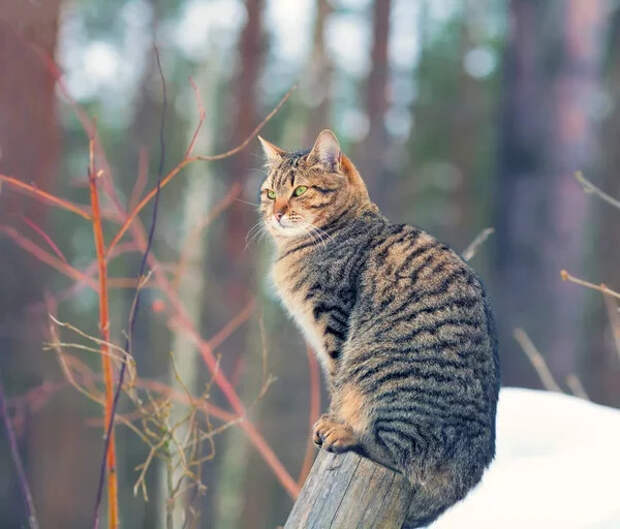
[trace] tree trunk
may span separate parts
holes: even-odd
[[[388,57],[389,23],[391,4],[391,0],[376,0],[374,5],[373,24],[373,31],[374,37],[371,58],[372,66],[367,80],[366,97],[366,107],[369,124],[369,132],[361,152],[361,170],[373,199],[381,206],[387,189],[384,180],[387,171],[385,165],[387,158],[387,134],[385,124],[385,116],[388,105],[387,97],[389,69]]]
[[[57,39],[60,1],[32,2],[15,2],[11,0],[0,0],[0,172],[53,192],[60,145],[60,128],[56,117],[55,83],[37,51],[54,58]],[[55,369],[53,356],[40,354],[48,315],[32,308],[42,300],[45,281],[49,276],[46,266],[19,248],[7,237],[0,237],[0,341],[2,348],[0,360],[4,368],[7,393],[21,392],[23,383],[33,384],[47,377],[50,369]],[[77,462],[84,444],[74,442],[82,421],[75,414],[59,415],[56,410],[31,419],[28,415],[21,431],[20,446],[37,511],[44,526],[65,527],[74,514],[71,475],[64,471],[63,450],[59,449],[53,458],[48,457],[48,447],[71,447]],[[0,224],[10,224],[30,237],[37,238],[24,221],[24,216],[48,231],[44,221],[49,207],[0,185]],[[2,478],[4,492],[0,501],[3,527],[20,527],[24,519],[14,473]],[[62,497],[46,489],[49,476],[54,476],[55,491],[70,491]],[[0,466],[6,470],[5,459],[1,457]]]
[[[411,486],[403,476],[387,468],[377,464],[352,452],[337,455],[321,450],[285,525],[284,529],[368,529],[401,529],[406,516],[411,498]]]
[[[181,275],[178,279],[178,294],[183,301],[187,316],[191,319],[196,328],[201,327],[205,297],[206,260],[207,234],[205,229],[196,237],[195,228],[207,216],[212,203],[213,176],[210,164],[192,164],[186,170],[188,174],[184,190],[182,194],[183,212],[179,250],[185,265]],[[168,368],[168,385],[182,393],[187,388],[194,396],[201,393],[199,374],[203,365],[195,346],[183,330],[173,333],[172,348],[174,364],[170,361]],[[160,466],[159,483],[162,510],[158,526],[163,528],[167,509],[173,508],[174,527],[182,527],[184,518],[195,492],[193,485],[187,493],[178,495],[173,505],[169,505],[170,495],[167,484],[167,466],[164,461]],[[210,72],[219,72],[219,61],[214,52],[196,80],[207,112],[216,107],[217,77]],[[182,424],[176,430],[177,439],[186,439],[188,434],[188,423],[183,424],[188,414],[188,406],[176,404],[171,407],[169,425]],[[212,132],[216,128],[212,120],[203,129],[196,142],[194,153],[213,152]],[[174,468],[172,480],[175,484],[184,478],[184,470],[179,457],[173,453]],[[194,133],[196,123],[191,121],[186,143],[189,143]],[[191,484],[185,475],[186,484]]]
[[[257,221],[255,208],[242,201],[256,201],[256,194],[253,188],[242,200],[234,201],[228,209],[225,232],[218,247],[225,249],[218,256],[218,266],[224,279],[219,291],[223,307],[210,307],[220,314],[212,314],[211,320],[221,318],[223,310],[231,319],[247,302],[248,293],[255,290],[252,264],[256,259],[246,248],[246,237],[251,226]],[[240,36],[238,47],[239,62],[232,97],[234,128],[230,145],[236,145],[247,137],[259,121],[258,82],[263,65],[264,48],[263,43],[263,30],[264,0],[245,0],[247,19]],[[243,520],[247,513],[249,501],[253,499],[246,496],[244,488],[253,470],[246,463],[249,457],[247,441],[236,428],[225,434],[219,442],[223,448],[218,453],[217,487],[223,492],[216,500],[216,510],[214,526],[235,529],[247,526]],[[233,373],[243,364],[246,355],[254,356],[259,341],[251,340],[245,327],[239,329],[228,339],[222,350],[222,371]],[[227,165],[227,186],[235,182],[246,183],[255,164],[251,146],[232,157]],[[242,400],[251,400],[254,395],[251,384],[240,383],[238,387]]]
[[[524,326],[546,357],[552,371],[561,382],[577,369],[577,352],[581,345],[583,292],[561,283],[559,272],[563,267],[577,274],[583,274],[584,235],[583,228],[586,217],[586,198],[571,176],[574,171],[590,168],[594,122],[587,110],[597,95],[603,35],[602,3],[598,0],[568,0],[564,2],[533,2],[529,0],[512,0],[505,71],[504,100],[497,213],[497,277],[496,288],[503,348],[504,382],[509,384],[533,378],[533,372],[511,336],[513,327]],[[550,24],[559,29],[551,33],[543,30]]]
[[[310,100],[312,108],[308,116],[308,124],[303,144],[309,146],[313,145],[317,135],[322,130],[332,126],[329,122],[330,104],[331,96],[330,92],[331,86],[331,66],[329,57],[327,53],[324,36],[327,19],[332,10],[328,0],[316,0],[316,15],[313,39],[313,48],[308,68],[309,72],[307,86],[302,85],[302,89],[306,94],[306,98]]]
[[[595,401],[620,408],[620,371],[618,367],[618,356],[620,352],[620,326],[614,325],[611,314],[598,294],[590,296],[597,309],[588,334],[590,346],[588,358],[583,359],[584,374],[582,378],[590,396]],[[597,263],[590,267],[588,275],[595,282],[604,282],[616,291],[620,291],[620,211],[603,202],[593,195],[588,195],[588,199],[598,218],[595,242]],[[617,146],[620,135],[620,106],[616,103],[603,125],[602,141],[603,161],[599,179],[596,173],[586,176],[613,197],[620,199],[620,179],[617,174],[620,163],[620,151]],[[606,91],[611,101],[620,102],[620,10],[616,10],[610,22],[610,37],[607,44],[607,68]],[[617,303],[610,299],[609,304],[611,310]],[[614,319],[620,319],[620,311]]]

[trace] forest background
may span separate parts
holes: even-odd
[[[588,181],[612,197],[620,197],[620,98],[620,2],[609,0],[296,0],[148,0],[0,2],[0,371],[10,417],[42,527],[78,528],[91,525],[103,450],[102,398],[101,311],[90,180],[99,188],[105,249],[133,210],[139,213],[108,259],[110,343],[124,347],[139,267],[156,200],[157,222],[132,338],[127,390],[119,400],[115,442],[120,520],[123,527],[197,526],[220,528],[272,528],[283,523],[314,454],[308,443],[310,425],[328,396],[318,385],[318,366],[280,306],[265,275],[271,254],[269,244],[255,229],[257,190],[264,173],[256,132],[287,150],[309,147],[320,129],[332,128],[366,180],[373,199],[391,220],[418,225],[461,252],[481,233],[488,235],[471,261],[488,288],[498,318],[504,386],[541,387],[540,377],[524,350],[534,343],[559,385],[608,406],[620,407],[620,314],[613,296],[563,280],[561,274],[620,289],[620,211],[596,195]],[[23,527],[24,512],[8,440],[0,435],[0,527]],[[183,162],[193,155],[225,152],[239,144],[244,148],[220,160]],[[181,161],[184,166],[154,200],[150,190]],[[125,351],[110,348],[116,381]],[[264,121],[292,87],[296,87],[276,113]],[[180,480],[175,492],[168,479]]]

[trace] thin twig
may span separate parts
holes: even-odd
[[[569,374],[566,378],[566,382],[572,393],[577,397],[581,398],[585,400],[590,400],[588,395],[584,387],[581,382],[577,376],[573,374]]]
[[[82,281],[95,291],[99,292],[99,287],[96,281],[79,270],[65,263],[39,246],[10,226],[0,225],[0,231],[12,239],[20,247],[41,261],[65,275],[76,281]]]
[[[66,258],[60,249],[57,245],[47,233],[37,224],[34,221],[23,215],[22,214],[22,219],[29,227],[43,238],[53,251],[66,265],[68,262]]]
[[[106,159],[95,122],[81,106],[76,101],[72,96],[67,86],[62,77],[62,73],[60,69],[54,61],[52,56],[45,50],[32,42],[26,42],[36,54],[53,77],[59,89],[75,112],[77,117],[88,137],[94,139],[95,152],[100,158],[101,163],[103,167],[103,175],[102,182],[104,190],[116,207],[122,209],[119,199],[113,184],[111,168]]]
[[[599,285],[577,278],[569,273],[565,270],[561,270],[560,273],[562,280],[569,281],[574,283],[588,288],[593,289],[613,297],[620,299],[620,293],[610,289],[604,284]]]
[[[131,209],[137,204],[143,191],[147,181],[149,166],[149,161],[147,149],[145,147],[141,147],[139,151],[138,160],[138,172],[136,180],[132,189],[128,203],[128,208]]]
[[[224,159],[230,157],[245,148],[256,136],[265,125],[279,110],[288,99],[297,86],[295,85],[285,94],[274,108],[240,144],[233,148],[225,152],[214,155],[201,155],[185,158],[162,179],[160,183],[161,188],[168,184],[184,167],[193,162],[198,161],[214,161]],[[157,189],[151,189],[132,211],[128,213],[121,227],[108,246],[108,252],[118,243],[129,227],[137,215],[148,203],[155,196]]]
[[[225,422],[237,421],[239,417],[226,411],[219,407],[196,397],[189,399],[183,393],[168,386],[161,382],[153,380],[147,380],[138,378],[134,384],[138,387],[143,387],[166,396],[170,399],[193,406],[204,409],[205,414],[209,414]]]
[[[0,174],[0,180],[5,182],[17,190],[24,192],[45,203],[49,203],[77,214],[81,216],[87,220],[91,220],[91,215],[81,207],[74,204],[68,201],[55,196],[40,189],[33,185],[28,184],[16,178],[4,174]]]
[[[229,191],[209,212],[205,217],[195,225],[185,239],[182,246],[174,274],[173,284],[177,290],[181,279],[187,267],[187,263],[189,259],[189,253],[200,236],[201,232],[223,212],[236,198],[240,194],[242,187],[239,182],[235,182]]]
[[[230,320],[212,337],[208,341],[210,347],[214,350],[218,348],[230,335],[246,321],[249,319],[253,312],[255,307],[255,300],[253,297],[238,314]]]
[[[181,328],[198,349],[205,364],[213,375],[213,380],[223,393],[237,415],[243,417],[240,426],[259,453],[270,467],[287,492],[293,499],[297,497],[300,489],[290,474],[254,425],[247,419],[245,407],[229,380],[219,369],[219,363],[207,340],[203,339],[195,328],[182,305],[176,292],[168,282],[163,274],[155,269],[155,277],[159,285],[168,297],[171,306],[177,314],[174,322],[167,320],[167,325],[174,330]]]
[[[562,392],[562,390],[554,379],[543,357],[537,349],[529,337],[523,329],[519,328],[514,330],[513,335],[525,353],[538,374],[541,381],[546,389],[551,391]]]
[[[603,191],[588,180],[584,177],[582,171],[578,171],[573,175],[581,185],[586,193],[593,193],[599,196],[600,198],[614,207],[620,209],[620,201],[619,201]]]
[[[200,92],[195,82],[190,75],[189,80],[190,84],[194,93],[199,113],[199,121],[184,155],[184,158],[188,158],[192,153],[200,131],[205,121],[206,115]]]
[[[475,255],[478,249],[495,231],[493,227],[488,227],[481,231],[462,253],[462,256],[465,261],[471,260]]]
[[[31,529],[39,529],[39,525],[31,493],[19,451],[16,438],[7,409],[6,399],[2,382],[2,374],[0,371],[0,413],[2,416],[8,439],[13,462],[15,466],[30,528]]]

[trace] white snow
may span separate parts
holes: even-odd
[[[500,393],[497,421],[497,456],[480,484],[461,502],[450,509],[428,529],[497,529],[616,529],[620,528],[620,410],[598,405],[563,394],[517,388],[503,388]]]

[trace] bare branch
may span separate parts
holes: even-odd
[[[275,115],[288,99],[297,86],[295,84],[281,99],[275,107],[239,145],[222,153],[214,155],[200,155],[185,158],[162,179],[159,187],[162,188],[166,185],[187,165],[198,160],[203,161],[214,161],[224,159],[232,156],[246,147],[256,136],[269,120]],[[108,253],[118,243],[129,227],[137,215],[148,203],[156,195],[156,189],[152,189],[126,217],[121,227],[108,246]]]
[[[488,227],[481,231],[462,253],[462,256],[465,261],[470,261],[474,257],[477,252],[478,248],[495,232],[494,228]]]
[[[598,195],[600,198],[614,207],[620,209],[620,201],[612,197],[593,184],[582,175],[584,174],[580,171],[577,171],[574,175],[578,182],[582,185],[585,192],[588,193],[592,193]]]
[[[574,277],[565,270],[561,270],[560,273],[562,280],[569,281],[574,283],[603,293],[616,298],[620,299],[620,293],[610,289],[604,284],[602,283],[599,285]]]
[[[612,296],[605,292],[603,296],[608,314],[612,335],[615,345],[616,352],[620,360],[620,308],[617,302]]]
[[[566,382],[572,393],[577,397],[581,398],[585,400],[590,400],[588,395],[584,387],[578,377],[573,374],[569,374],[566,379]]]
[[[1,371],[0,374],[0,413],[2,417],[7,434],[12,459],[15,466],[29,524],[30,529],[39,529],[38,521],[32,497],[18,447],[16,438],[7,409],[5,394],[1,379]]]
[[[546,389],[562,393],[562,390],[556,382],[551,373],[543,357],[537,349],[529,337],[523,329],[519,328],[514,330],[513,335],[525,353],[538,374],[541,381]]]

